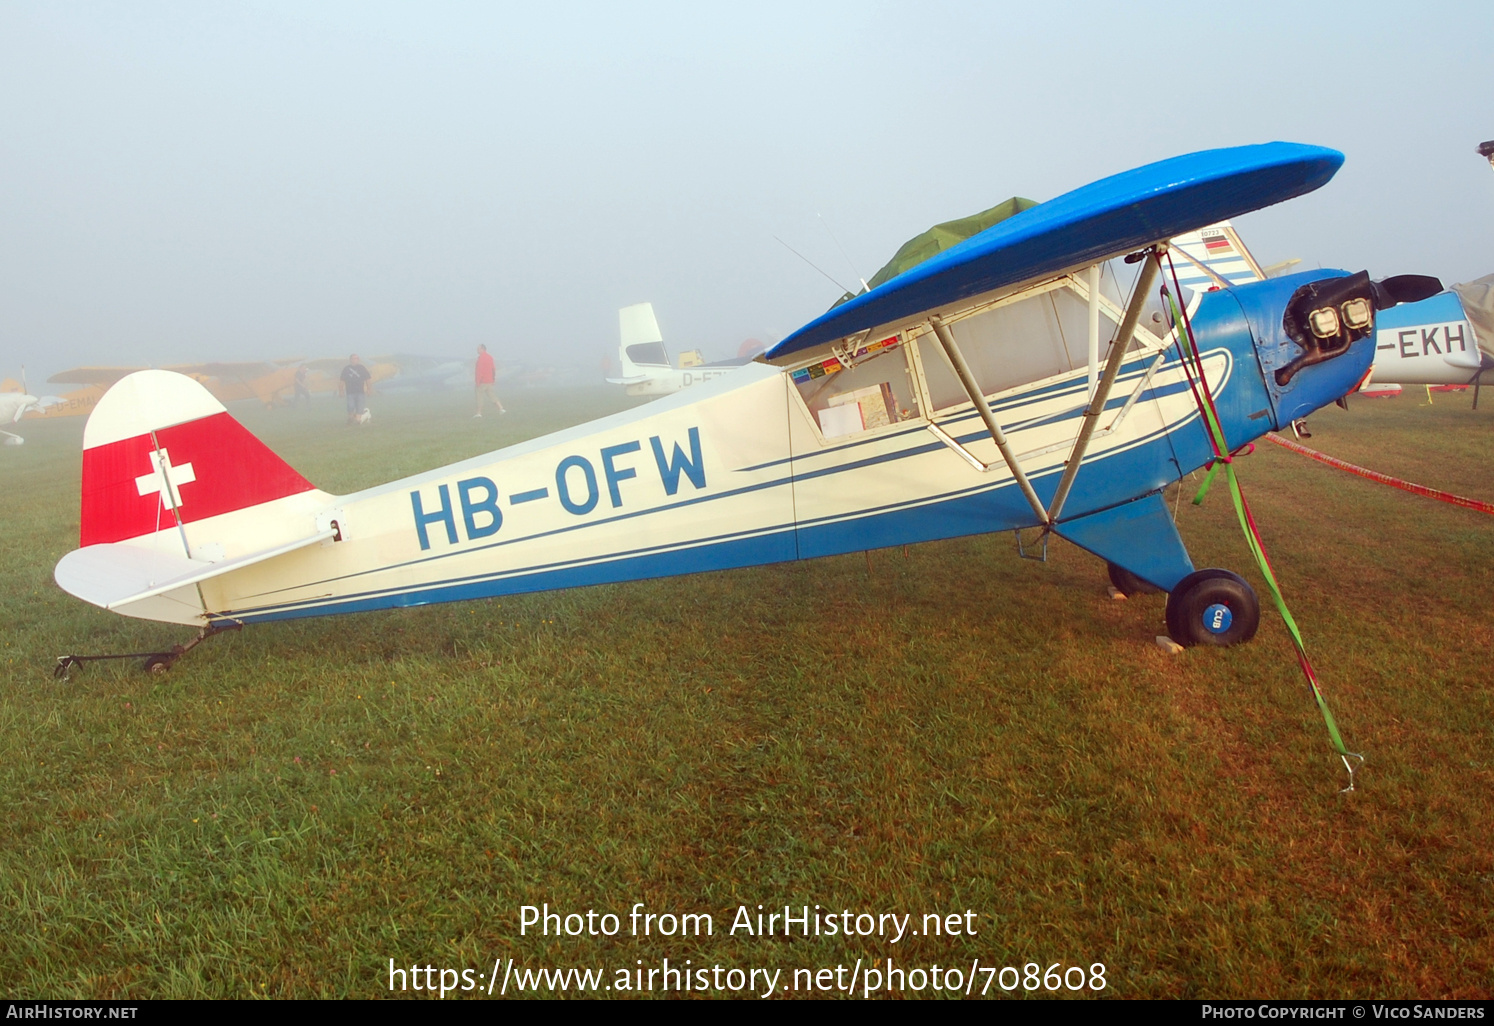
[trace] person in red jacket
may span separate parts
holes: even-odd
[[[497,407],[500,414],[506,413],[506,409],[492,391],[496,376],[496,366],[493,358],[487,351],[486,346],[480,344],[475,369],[476,412],[473,418],[482,418],[485,401],[490,401]]]

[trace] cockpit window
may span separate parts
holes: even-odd
[[[792,372],[791,379],[826,440],[858,434],[920,417],[919,406],[906,351],[899,337],[895,336],[859,348],[852,367],[846,368],[837,357],[832,357]]]
[[[662,342],[655,341],[630,345],[626,347],[626,353],[629,360],[636,364],[643,365],[658,365],[669,366],[669,361]]]
[[[1069,288],[1057,288],[953,322],[950,329],[984,394],[988,395],[1088,366],[1088,301]],[[934,333],[926,331],[917,342],[933,409],[940,410],[969,400]],[[1100,326],[1103,350],[1118,327],[1109,305],[1101,307]]]

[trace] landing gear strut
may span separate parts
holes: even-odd
[[[1166,608],[1167,633],[1176,642],[1184,647],[1198,645],[1228,646],[1250,641],[1259,627],[1260,607],[1255,591],[1245,580],[1230,571],[1219,569],[1204,569],[1185,576],[1169,593]]]
[[[69,679],[70,668],[94,661],[143,658],[142,669],[153,675],[161,675],[168,671],[176,660],[206,640],[219,634],[241,629],[242,625],[236,620],[204,627],[188,642],[174,646],[168,651],[97,655],[79,655],[73,654],[58,656],[53,677],[60,680]]]

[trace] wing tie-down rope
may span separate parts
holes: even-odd
[[[1494,504],[1423,486],[1352,464],[1283,438],[1274,433],[1268,433],[1265,437],[1278,445],[1326,464],[1371,480],[1415,494],[1471,509],[1485,514],[1494,514]]]
[[[1268,586],[1273,602],[1287,627],[1297,653],[1299,664],[1325,723],[1332,745],[1341,758],[1349,775],[1349,783],[1343,792],[1355,791],[1355,769],[1364,762],[1364,756],[1346,748],[1306,651],[1301,633],[1284,599],[1233,466],[1233,456],[1227,442],[1204,374],[1200,355],[1187,313],[1178,304],[1175,295],[1181,292],[1171,257],[1168,253],[1168,267],[1175,292],[1169,291],[1165,282],[1161,288],[1162,301],[1171,309],[1174,327],[1181,326],[1175,335],[1181,361],[1215,455],[1203,483],[1193,501],[1200,505],[1219,466],[1223,466],[1242,532]],[[1182,345],[1186,336],[1187,348]]]

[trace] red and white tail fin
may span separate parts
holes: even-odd
[[[255,564],[263,563],[343,535],[328,513],[333,497],[316,489],[237,422],[201,384],[187,376],[160,370],[145,370],[121,378],[98,402],[84,430],[80,548],[64,556],[53,572],[57,583],[69,593],[122,614],[167,622],[201,624],[225,613],[226,592],[209,582]]]
[[[1180,258],[1173,263],[1181,286],[1197,292],[1204,292],[1216,288],[1240,285],[1265,279],[1264,273],[1229,221],[1223,221],[1171,239],[1171,244]]]
[[[222,404],[194,379],[159,369],[132,373],[115,384],[99,401],[84,430],[80,540],[82,546],[123,541],[314,490],[312,485],[231,417]]]

